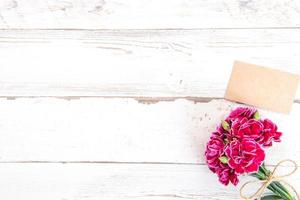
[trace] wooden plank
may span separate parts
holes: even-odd
[[[136,199],[149,200],[156,200],[160,199],[164,200],[181,199],[206,199],[210,200],[225,199],[238,199],[238,190],[232,187],[226,188],[217,182],[215,175],[208,173],[207,166],[179,165],[121,164],[0,164],[0,173],[1,177],[0,182],[0,194],[2,198],[12,200],[27,199],[36,200],[40,199],[49,200],[73,199],[88,200],[104,199],[107,200],[131,200]]]
[[[131,0],[127,1],[117,0],[112,1],[104,0],[88,0],[83,2],[79,0],[66,1],[54,0],[47,1],[25,0],[2,0],[0,3],[0,28],[62,28],[109,29],[164,28],[193,28],[238,27],[299,27],[300,23],[300,4],[298,1],[280,0],[255,0],[251,1],[219,0],[202,1],[194,0],[164,0],[166,1],[154,0],[150,1],[144,0]]]
[[[183,97],[190,96],[197,97],[222,98],[229,78],[232,64],[235,59],[259,64],[300,74],[300,29],[273,29],[269,30],[237,29],[223,30],[218,29],[214,30],[129,30],[117,31],[101,30],[97,31],[75,30],[62,31],[56,30],[0,30],[0,96],[117,96],[134,97],[138,96],[155,97]],[[300,100],[300,89],[296,99]]]
[[[106,200],[132,200],[136,199],[147,200],[202,199],[212,200],[235,199],[239,199],[238,194],[238,189],[240,185],[236,188],[232,186],[226,187],[217,182],[217,178],[214,174],[210,173],[206,166],[190,165],[171,165],[129,164],[2,164],[0,166],[0,194],[2,198],[12,200],[27,199],[36,200],[40,199],[49,200],[74,199],[87,200],[105,199]],[[287,179],[296,187],[300,185],[299,172],[291,177]],[[247,179],[241,177],[242,183]]]
[[[150,104],[141,103],[134,99],[114,98],[83,98],[75,100],[70,100],[50,98],[18,98],[14,100],[0,99],[0,106],[0,144],[0,162],[31,161],[46,161],[63,162],[94,161],[105,162],[109,161],[118,162],[151,162],[174,163],[204,163],[203,155],[205,150],[205,146],[211,133],[232,107],[238,105],[222,100],[216,100],[206,103],[197,103],[186,100],[180,100]],[[300,136],[297,132],[297,127],[300,115],[300,104],[294,104],[293,112],[289,115],[264,112],[261,113],[276,122],[284,133],[283,142],[275,145],[270,149],[267,163],[274,164],[285,158],[290,158],[300,162],[300,147],[298,143]]]

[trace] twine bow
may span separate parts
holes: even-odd
[[[252,200],[256,198],[261,198],[264,192],[269,185],[274,181],[282,182],[283,183],[293,190],[298,200],[300,200],[300,197],[295,188],[285,181],[284,178],[289,176],[296,172],[297,168],[297,164],[295,161],[288,159],[284,160],[283,160],[278,163],[273,170],[269,175],[266,180],[261,180],[249,181],[242,185],[242,186],[240,189],[240,197],[243,199],[248,200]],[[284,163],[292,163],[294,168],[292,171],[284,175],[278,176],[276,174],[276,169]],[[262,186],[254,193],[249,195],[245,195],[244,193],[244,189],[249,185],[254,183],[262,183]]]

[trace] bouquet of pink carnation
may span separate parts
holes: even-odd
[[[282,133],[277,130],[277,126],[270,119],[261,119],[258,111],[254,108],[242,107],[238,107],[230,113],[228,117],[218,126],[215,132],[213,132],[208,143],[207,144],[205,154],[207,164],[210,170],[218,176],[220,182],[225,185],[232,183],[233,185],[237,185],[239,181],[239,175],[245,174],[249,174],[261,180],[266,180],[272,172],[267,169],[264,164],[265,157],[265,153],[264,149],[272,146],[273,142],[279,142],[282,135]],[[266,187],[274,194],[263,197],[262,199],[278,199],[293,200],[295,199],[287,189],[278,181],[273,181]]]

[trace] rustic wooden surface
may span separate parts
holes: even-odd
[[[115,200],[140,199],[145,200],[206,199],[211,200],[238,199],[238,187],[225,187],[219,184],[215,175],[209,172],[203,158],[204,149],[210,133],[218,122],[237,104],[226,101],[223,97],[233,61],[241,60],[300,74],[300,2],[295,0],[154,0],[89,0],[85,1],[75,0],[0,0],[0,195],[0,199],[11,200],[27,199],[34,200]],[[284,133],[283,142],[268,150],[267,165],[273,165],[283,158],[293,158],[300,166],[300,135],[298,125],[300,117],[300,87],[290,116],[262,110],[262,114],[277,122]],[[300,189],[300,176],[299,172],[288,180]]]

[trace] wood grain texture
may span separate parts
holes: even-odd
[[[125,164],[2,164],[0,166],[0,195],[10,200],[29,199],[58,200],[96,200],[100,199],[107,200],[174,200],[178,199],[187,200],[193,199],[200,200],[215,200],[228,199],[235,200],[239,199],[238,194],[238,189],[231,186],[227,187],[223,186],[217,182],[216,176],[210,173],[206,166],[192,165]],[[296,186],[300,186],[299,171],[293,177],[289,179],[290,183]],[[245,182],[246,179],[242,177],[240,182]]]
[[[203,157],[206,143],[215,127],[236,104],[221,100],[216,100],[206,103],[195,103],[191,101],[183,100],[160,102],[153,104],[144,104],[132,99],[85,98],[76,100],[69,100],[50,98],[19,98],[15,100],[0,99],[0,142],[1,162],[31,161],[70,162],[87,162],[91,161],[102,162],[141,162],[172,163],[205,163]],[[267,164],[274,164],[284,158],[290,158],[300,162],[300,148],[298,144],[299,134],[295,128],[300,116],[300,104],[294,104],[294,109],[289,116],[264,111],[261,113],[279,124],[280,130],[284,132],[283,143],[275,145],[269,150]]]
[[[1,0],[0,5],[0,28],[57,28],[63,29],[70,28],[101,29],[138,29],[145,28],[149,29],[158,28],[198,28],[243,27],[299,27],[300,23],[300,5],[299,1],[281,0],[237,0],[201,0],[154,0],[150,1],[146,0],[116,0],[112,1],[106,0],[88,0],[84,1],[78,0],[52,0],[48,1],[36,0]]]
[[[230,75],[232,65],[234,60],[240,60],[300,74],[299,64],[300,60],[300,29],[272,29],[268,30],[252,29],[216,29],[212,30],[101,30],[97,31],[75,30],[0,30],[0,96],[113,96],[138,97],[142,96],[151,97],[185,97],[189,96],[196,97],[222,98]],[[296,98],[300,100],[300,89]]]
[[[217,183],[216,177],[208,172],[207,166],[179,165],[161,165],[139,164],[0,164],[0,195],[10,200],[29,199],[58,200],[103,200],[131,200],[135,199],[150,200],[196,199],[206,199],[210,200],[223,199],[238,199],[237,193],[237,189],[232,187],[226,188]],[[210,184],[214,185],[214,191],[209,186]],[[297,180],[298,184],[300,180]]]
[[[300,74],[300,2],[295,0],[139,0],[47,0],[0,0],[0,98],[0,185],[0,199],[11,200],[27,199],[34,200],[169,200],[184,199],[211,200],[238,199],[238,188],[220,186],[216,176],[209,172],[203,157],[205,145],[216,125],[236,104],[218,99],[223,97],[233,61],[240,60]],[[292,112],[289,116],[262,111],[262,115],[272,119],[284,133],[282,144],[277,144],[267,151],[267,163],[272,165],[285,158],[292,158],[300,164],[300,152],[298,126],[300,115],[300,87]],[[300,183],[299,172],[290,178],[292,184],[297,187]],[[288,171],[290,167],[284,167],[284,171]]]

